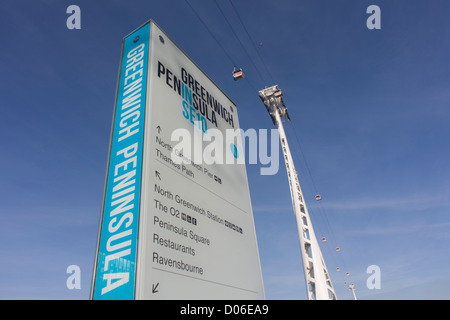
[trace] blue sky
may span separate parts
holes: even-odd
[[[449,299],[450,271],[450,141],[450,29],[448,1],[317,0],[297,1],[233,1],[255,43],[269,71],[270,77],[228,1],[218,1],[250,55],[251,61],[213,1],[189,0],[227,52],[218,45],[184,0],[126,1],[21,1],[3,0],[0,6],[1,69],[0,184],[0,299],[85,299],[89,297],[122,37],[151,18],[237,103],[241,128],[274,128],[256,90],[275,84],[281,86],[292,121],[286,128],[300,180],[317,234],[328,238],[322,249],[338,298],[352,299],[347,285],[354,282],[359,299]],[[273,176],[259,176],[259,165],[247,165],[248,175],[266,295],[267,299],[306,299],[306,294],[297,234],[285,168]],[[71,3],[81,7],[81,30],[68,30],[66,9]],[[381,8],[381,30],[368,30],[366,8],[373,3]],[[74,264],[81,267],[81,290],[68,290],[66,268]],[[381,272],[381,289],[369,290],[366,285],[369,265],[379,265]],[[233,65],[227,55],[245,71],[246,79],[235,83],[231,76]],[[320,192],[324,200],[315,203],[315,192]],[[262,80],[253,64],[259,68]]]

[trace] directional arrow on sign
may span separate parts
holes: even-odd
[[[157,126],[158,134],[161,132],[161,127],[159,125]]]
[[[159,281],[156,285],[152,284],[152,293],[154,293],[158,292],[157,288],[159,285]]]
[[[155,171],[155,176],[159,178],[159,180],[161,180],[160,173],[157,171]]]

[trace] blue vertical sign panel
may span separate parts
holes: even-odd
[[[150,23],[148,22],[126,37],[123,41],[122,55],[114,116],[109,159],[98,247],[96,266],[94,277],[93,299],[100,299],[129,300],[134,299],[139,218],[143,153],[144,132],[150,29]]]

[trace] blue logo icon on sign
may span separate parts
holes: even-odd
[[[236,145],[232,143],[231,145],[230,143],[230,146],[232,153],[234,157],[234,158],[238,159],[239,157],[239,155]]]

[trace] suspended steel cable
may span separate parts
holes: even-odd
[[[234,30],[234,29],[222,9],[219,5],[217,1],[218,0],[214,0],[215,3],[217,7],[221,13],[231,30],[235,37],[238,41],[244,50],[248,57],[250,61],[253,65],[263,83],[267,83],[264,79],[260,72],[258,67],[255,64],[253,60],[242,42]]]
[[[238,11],[234,5],[232,0],[229,0],[230,4],[234,11],[241,24],[254,48],[264,67],[266,71],[271,79],[273,83],[275,82],[271,73],[266,64],[264,60],[259,53],[259,51],[256,47],[255,42],[250,34],[243,21]],[[308,174],[310,178],[316,194],[319,194],[317,186],[313,177],[307,161],[301,147],[300,140],[291,121],[290,123],[295,137],[301,154],[307,170]],[[335,238],[330,224],[327,215],[323,214],[325,218],[325,222],[328,227],[333,238]],[[224,16],[228,23],[231,29],[234,30],[228,21],[225,16]],[[215,0],[216,4],[219,8],[223,15],[224,15],[217,3],[217,0]],[[239,39],[235,33],[235,35],[243,47],[244,47],[242,43]],[[294,152],[298,155],[295,147]],[[320,229],[320,224],[318,224],[318,229]],[[321,229],[318,231],[322,233]],[[321,202],[319,205],[321,206]]]
[[[188,0],[184,0],[194,13],[199,21],[200,21],[210,34],[222,50],[233,65],[235,66],[237,65],[233,59],[224,47],[211,30],[206,23],[195,9],[189,2]],[[247,79],[248,84],[252,87],[253,90],[257,92],[258,91],[251,81],[247,78],[246,77],[243,79]]]
[[[304,163],[316,195],[319,195],[319,190],[313,177],[312,173],[301,146],[300,140],[294,127],[292,123],[291,124],[292,130],[294,133],[295,138]],[[266,63],[259,53],[259,51],[256,47],[255,43],[247,29],[238,11],[232,2],[232,0],[229,1],[236,15],[241,23],[249,38],[251,43],[252,43],[256,52],[268,74],[273,82],[275,82],[272,75],[269,70]],[[313,214],[311,216],[312,219],[318,216],[322,217],[325,221],[324,225],[329,231],[329,233],[337,251],[338,246],[336,237],[329,221],[328,216],[323,207],[320,201],[318,210],[320,213],[319,215]],[[337,255],[332,252],[330,254],[333,260],[338,269],[346,271],[347,265],[345,261],[344,257],[341,252]],[[324,234],[321,227],[322,223],[318,223],[314,225],[316,225],[320,234]],[[315,208],[308,206],[310,211],[315,211]],[[294,148],[294,151],[299,159],[298,154],[296,148]],[[325,246],[328,251],[333,249],[328,246]]]
[[[329,221],[328,216],[323,207],[321,202],[319,202],[320,212],[320,216],[322,216],[325,221],[325,225],[329,231],[330,238],[332,241],[335,248],[339,248],[339,251],[341,251],[341,247],[339,245],[338,247],[337,238],[334,233],[334,229],[331,225]],[[318,190],[313,177],[309,166],[305,156],[301,147],[300,140],[291,122],[291,127],[295,137],[296,143],[301,154],[307,171],[310,178],[313,186],[316,192]],[[332,254],[330,255],[337,267],[339,267],[343,274],[347,270],[347,263],[345,257],[345,252],[340,252],[337,254]],[[310,219],[318,218],[316,214],[312,214]],[[294,144],[294,152],[299,159],[297,151]],[[315,211],[311,206],[307,206],[311,212]],[[320,227],[320,223],[317,224],[320,233],[322,231]],[[328,246],[326,246],[328,250]]]
[[[271,74],[267,66],[256,47],[254,42],[240,15],[238,11],[232,2],[232,0],[229,1],[233,9],[241,24],[246,32],[248,37],[249,37],[250,41],[253,45],[257,54],[264,66],[272,81],[274,82]],[[308,173],[311,180],[316,193],[318,195],[318,189],[312,176],[311,171],[305,157],[300,145],[300,141],[294,128],[291,122],[290,123],[294,132],[295,137],[304,161]],[[218,4],[217,0],[214,0],[216,5],[228,24],[234,35],[237,39],[247,54],[254,67],[258,70],[257,68],[245,47],[235,32],[231,24]],[[326,221],[325,221],[331,231],[332,229],[325,214]],[[260,73],[258,72],[262,81],[264,81]],[[295,154],[297,149],[294,148]],[[319,223],[318,228],[321,227]]]
[[[232,1],[233,0],[229,0],[230,3],[235,13],[244,29],[252,44],[258,56],[262,63],[272,82],[272,83],[276,84],[275,83],[274,79],[267,66],[264,60],[261,56],[257,47],[256,46],[255,42],[251,36],[242,19],[239,13],[239,12],[234,5]]]
[[[188,0],[184,0],[194,13],[197,18],[203,25],[213,38],[222,50],[233,65],[237,66],[234,60],[206,23],[195,9],[189,2]],[[244,29],[257,54],[272,82],[274,82],[273,77],[263,58],[261,56],[258,49],[255,44],[238,11],[231,0],[229,1],[237,17]],[[263,82],[265,81],[262,75],[241,40],[238,36],[224,12],[217,2],[217,0],[215,0],[215,3],[225,20],[247,55],[250,61],[257,71],[260,78]],[[315,192],[318,194],[318,189],[305,156],[300,145],[300,140],[293,125],[291,124],[292,130],[294,134],[297,144],[305,164],[306,170],[310,179]],[[320,211],[324,213],[319,215],[325,218],[325,225],[330,231],[330,236],[334,242],[337,240],[324,209],[321,203],[319,203]],[[330,254],[333,260],[340,269],[343,275],[347,269],[342,253],[337,255],[340,262],[336,261],[336,254]],[[254,91],[259,91],[247,77],[244,77],[248,82]],[[320,222],[317,226],[321,233],[320,227],[321,223]],[[298,155],[296,149],[294,148],[295,153]],[[326,246],[328,251],[330,247]],[[310,211],[313,208],[309,207]]]
[[[266,64],[264,60],[259,53],[259,51],[256,47],[255,43],[244,23],[238,11],[231,0],[229,1],[234,11],[245,31],[250,41],[253,45],[256,52],[268,74],[272,81],[274,82],[273,77]],[[316,193],[318,195],[318,189],[313,178],[307,161],[301,148],[299,139],[295,130],[291,122],[291,125],[301,153],[309,176],[311,180]],[[234,31],[231,25],[218,4],[216,0],[215,2],[228,24],[232,30],[235,36],[239,41],[241,45],[244,49],[255,67],[256,67],[249,55],[244,46],[237,35]],[[331,231],[332,229],[327,218],[325,222],[328,226]],[[294,152],[298,155],[296,150],[294,147]],[[318,229],[320,229],[320,224],[318,224]],[[323,235],[322,230],[319,230],[322,234]],[[326,214],[325,217],[326,218]]]
[[[315,193],[318,194],[319,192],[313,177],[309,166],[303,151],[301,147],[300,140],[298,136],[292,123],[290,121],[290,125],[294,134],[295,139],[299,150],[302,156],[304,164],[305,164],[306,170],[313,186]],[[325,224],[328,228],[330,230],[330,234],[334,237],[330,223],[326,214],[321,214],[321,216],[323,216],[325,220]],[[298,157],[298,155],[297,151],[294,144],[294,151]],[[319,205],[321,204],[320,202]]]
[[[219,46],[223,51],[228,58],[232,63],[234,66],[235,64],[235,62],[234,61],[225,49],[220,42],[215,36],[208,26],[195,9],[189,2],[188,0],[184,0],[194,13],[198,19],[203,25],[207,30]]]
[[[292,130],[294,133],[295,138],[301,154],[306,167],[308,173],[314,188],[314,190],[316,193],[317,195],[318,191],[318,190],[314,180],[312,176],[311,171],[305,157],[301,147],[300,140],[291,121],[289,122],[292,128]]]

